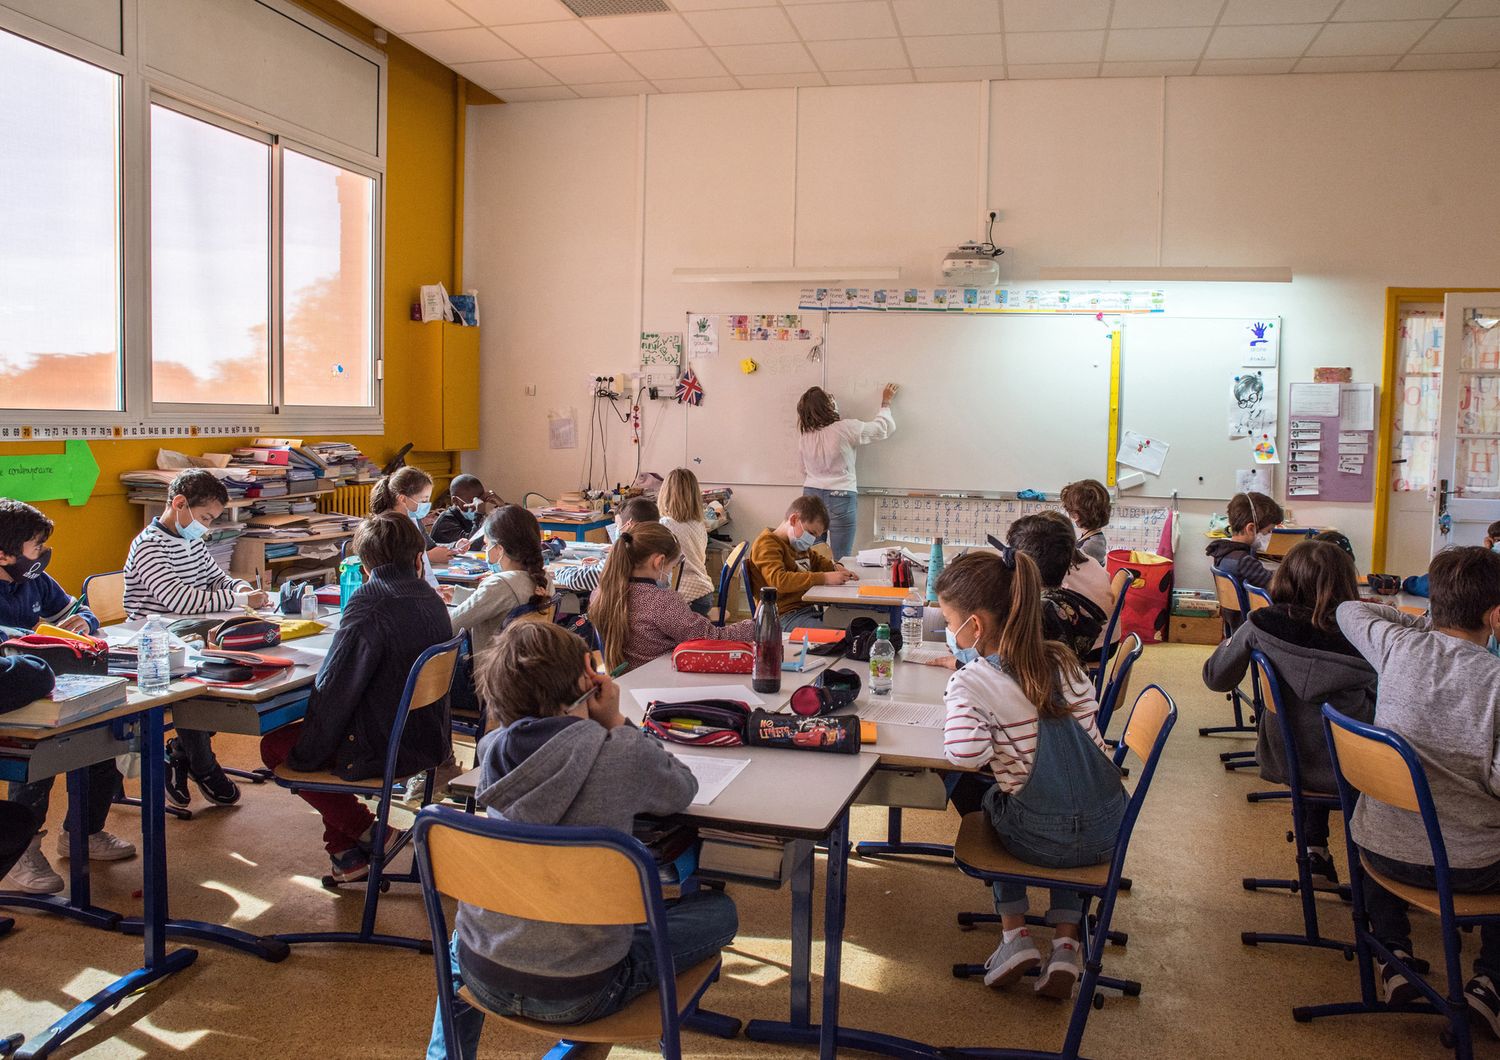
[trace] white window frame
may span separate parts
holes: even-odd
[[[137,0],[121,0],[123,56],[0,5],[0,28],[121,77],[119,126],[121,327],[121,393],[124,409],[117,411],[0,409],[0,427],[115,428],[167,428],[172,435],[192,426],[216,435],[260,432],[278,435],[384,433],[384,264],[388,70],[385,56],[284,0],[257,0],[375,63],[379,70],[378,154],[367,154],[288,121],[148,67],[140,59]],[[150,256],[150,105],[162,105],[236,133],[271,144],[269,327],[271,403],[267,405],[224,405],[157,403],[151,397]],[[355,408],[335,406],[287,406],[282,403],[281,149],[285,147],[373,179],[371,251],[371,405]]]

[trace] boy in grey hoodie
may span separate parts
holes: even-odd
[[[491,732],[479,743],[480,778],[475,800],[493,817],[525,824],[605,827],[629,834],[637,814],[677,814],[689,805],[698,788],[693,773],[620,714],[618,685],[588,668],[585,644],[575,635],[548,623],[516,623],[505,630],[476,664],[475,687],[503,728]],[[510,917],[460,903],[451,945],[455,986],[464,985],[497,1012],[563,1025],[585,1023],[610,1015],[674,971],[657,969],[647,927],[556,925]],[[700,891],[667,906],[667,929],[676,972],[708,959],[733,940],[738,927],[734,902],[723,892]],[[484,1012],[455,1000],[456,1031],[465,1060],[476,1056]],[[445,1060],[447,1054],[440,1016],[435,1014],[428,1060]]]

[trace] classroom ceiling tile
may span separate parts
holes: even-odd
[[[654,79],[655,84],[663,92],[698,92],[736,90],[741,87],[736,79],[727,75],[716,77],[698,77],[675,79]]]
[[[1344,0],[1332,17],[1335,22],[1363,22],[1389,20],[1429,19],[1442,17],[1453,5],[1452,0]]]
[[[996,64],[1004,61],[1004,44],[1001,34],[976,34],[971,35],[910,37],[906,39],[907,50],[914,67],[937,67]]]
[[[410,33],[403,36],[406,41],[433,58],[444,64],[480,61],[515,59],[524,57],[487,29],[477,28]]]
[[[1099,75],[1105,77],[1148,77],[1185,76],[1193,74],[1197,64],[1197,59],[1189,60],[1146,62],[1135,61],[1127,62],[1105,62],[1101,65]]]
[[[1104,54],[1106,61],[1154,61],[1198,59],[1202,55],[1211,31],[1208,27],[1187,28],[1110,30]]]
[[[591,19],[588,26],[612,48],[621,52],[635,50],[696,47],[702,43],[697,34],[680,15],[673,13],[655,13]]]
[[[1111,0],[1074,0],[1070,3],[1060,3],[1055,0],[1003,0],[1004,29],[1007,33],[1056,30],[1085,30],[1104,29],[1108,26]]]
[[[830,85],[843,86],[901,83],[911,83],[915,76],[910,68],[888,69],[845,71],[825,71],[825,77]]]
[[[446,0],[352,0],[350,7],[392,33],[403,34],[410,32],[447,30],[474,26],[477,21]]]
[[[1500,17],[1488,18],[1446,19],[1439,22],[1412,50],[1417,53],[1441,53],[1480,52],[1500,49]]]
[[[652,80],[713,77],[723,76],[726,70],[710,49],[699,47],[695,48],[621,52],[622,56],[644,76]]]
[[[876,38],[892,38],[897,36],[897,28],[886,0],[859,0],[854,2],[799,5],[788,9],[788,14],[803,39],[807,41]]]
[[[654,86],[649,82],[637,79],[632,81],[589,84],[580,84],[573,86],[578,95],[586,98],[595,97],[626,96],[650,94],[654,92]]]
[[[525,55],[531,58],[608,52],[609,48],[579,20],[568,22],[557,22],[522,24],[499,27],[494,31]]]
[[[1307,57],[1298,61],[1292,72],[1299,73],[1334,73],[1382,71],[1391,69],[1399,57],[1395,54],[1383,56],[1343,56]]]
[[[1014,80],[1035,79],[1060,79],[1098,76],[1098,63],[1052,63],[1050,64],[1013,64],[1007,67],[1009,78]]]
[[[537,64],[563,83],[576,87],[583,85],[634,80],[638,78],[637,72],[618,55],[611,53],[599,54],[543,57],[537,60]]]
[[[989,80],[1003,80],[1006,76],[1005,65],[990,65],[943,67],[917,69],[915,73],[917,81],[930,83],[949,82],[959,82]]]
[[[1315,23],[1325,21],[1338,5],[1339,0],[1229,0],[1218,22],[1218,26],[1261,25],[1287,23]]]
[[[1485,52],[1483,53],[1409,54],[1402,58],[1394,68],[1398,70],[1486,69],[1491,68],[1500,62],[1500,52]]]
[[[509,25],[521,23],[565,20],[574,17],[572,12],[558,0],[449,0],[481,24],[487,26]]]
[[[507,89],[548,86],[557,84],[557,79],[529,59],[504,61],[454,64],[453,69],[471,81],[491,91]]]
[[[937,36],[961,33],[998,33],[1001,29],[999,0],[894,0],[894,11],[902,33],[907,36]]]
[[[756,6],[765,7],[775,7],[778,0],[671,0],[672,5],[680,12],[715,10],[734,8],[743,8]]]
[[[749,89],[787,88],[800,87],[822,87],[827,84],[822,75],[816,72],[801,72],[803,73],[741,75],[738,79],[743,87]]]
[[[689,13],[685,17],[706,43],[712,46],[791,42],[798,40],[796,31],[784,12],[777,8],[747,8]]]
[[[1223,0],[1115,0],[1110,26],[1115,29],[1132,29],[1213,26],[1223,6]]]
[[[579,98],[576,92],[565,86],[507,89],[497,93],[506,103],[532,102],[537,101],[570,100]]]
[[[1204,55],[1208,58],[1236,58],[1297,57],[1303,54],[1320,29],[1319,25],[1282,24],[1257,26],[1220,26],[1214,31]]]
[[[822,71],[841,70],[863,70],[887,68],[906,68],[910,65],[900,39],[886,38],[882,39],[835,41],[809,41],[807,46]]]
[[[722,47],[715,49],[716,54],[730,72],[736,75],[752,75],[805,72],[816,69],[811,57],[802,44],[775,43]]]
[[[1009,63],[1031,64],[1099,61],[1106,36],[1105,31],[1049,31],[1045,32],[1006,33],[1006,58]]]
[[[1500,0],[1462,0],[1447,16],[1451,18],[1490,17],[1500,17]]]
[[[1327,23],[1308,49],[1307,56],[1402,55],[1433,25],[1430,21],[1387,21],[1356,23]]]
[[[1198,64],[1197,75],[1257,75],[1290,73],[1296,61],[1292,58],[1236,59],[1215,59],[1205,58]]]

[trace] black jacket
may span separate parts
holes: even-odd
[[[476,514],[454,506],[446,509],[438,516],[431,529],[431,537],[437,544],[448,545],[458,540],[472,539],[479,535],[483,522]],[[468,516],[472,514],[476,517],[471,520]]]
[[[1236,577],[1244,584],[1262,587],[1269,586],[1272,576],[1271,570],[1256,557],[1252,544],[1226,539],[1214,539],[1206,546],[1206,553],[1213,565]]]
[[[49,694],[54,686],[54,675],[47,663],[38,657],[26,655],[0,656],[0,714],[15,710]]]
[[[314,685],[299,739],[286,760],[293,769],[308,771],[331,770],[351,780],[381,776],[394,721],[412,665],[424,650],[453,636],[447,610],[440,596],[413,570],[389,565],[376,568],[367,582],[351,598]],[[397,763],[397,775],[409,775],[444,762],[451,750],[449,713],[447,701],[409,714]]]

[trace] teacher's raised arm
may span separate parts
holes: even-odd
[[[841,417],[837,402],[821,387],[812,387],[803,393],[797,404],[800,438],[800,454],[804,475],[804,494],[821,497],[829,510],[829,526],[826,536],[836,562],[853,553],[858,513],[858,500],[855,464],[857,447],[887,438],[896,427],[889,405],[899,388],[894,382],[883,387],[880,406],[874,419],[867,421]]]

